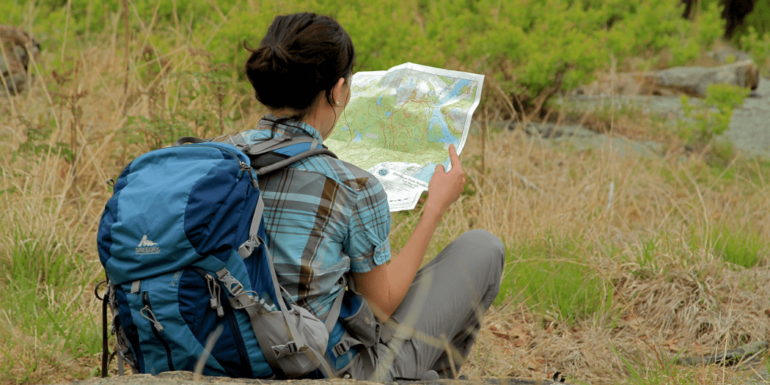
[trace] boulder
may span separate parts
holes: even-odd
[[[712,50],[705,55],[711,59],[712,59],[721,64],[732,64],[736,62],[750,60],[752,59],[750,54],[744,51],[733,48],[729,46],[725,46]]]
[[[40,45],[26,33],[17,27],[4,25],[0,25],[0,85],[2,88],[0,95],[4,96],[17,94],[28,88],[27,82],[29,78],[28,71],[33,55],[36,61],[40,51]]]
[[[640,95],[671,96],[687,95],[697,97],[705,97],[709,85],[723,83],[730,84],[755,90],[759,83],[759,72],[752,60],[744,60],[735,63],[714,67],[678,67],[657,71],[633,73],[624,73],[613,76],[604,75],[599,77],[594,83],[578,88],[573,93],[577,95],[597,96]]]
[[[143,374],[119,377],[103,378],[93,378],[82,381],[77,381],[73,383],[85,385],[147,385],[151,384],[164,385],[279,385],[286,384],[305,385],[374,385],[379,383],[364,381],[334,379],[278,381],[274,380],[245,379],[221,377],[213,377],[196,375],[190,372],[177,371],[162,373],[155,376]],[[488,378],[472,380],[446,380],[389,382],[384,384],[435,385],[547,385],[560,385],[565,382],[556,382],[549,380],[532,380],[509,378]]]
[[[764,357],[764,353],[766,353],[770,347],[770,342],[766,341],[759,341],[747,344],[734,349],[726,350],[715,349],[714,354],[702,356],[698,356],[678,358],[675,362],[680,365],[700,365],[719,364],[728,366],[735,365],[754,360],[761,361]]]
[[[677,67],[644,74],[643,78],[650,86],[666,88],[677,90],[689,95],[699,97],[705,97],[709,84],[730,84],[755,90],[759,83],[759,70],[750,59],[738,62],[722,66],[708,68],[704,67]]]

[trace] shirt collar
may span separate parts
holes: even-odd
[[[275,135],[286,136],[309,136],[317,140],[319,144],[323,144],[323,139],[319,132],[313,127],[303,122],[295,120],[287,120],[274,124],[274,122],[281,118],[271,114],[265,114],[260,120],[258,124],[258,129],[271,129],[275,126]]]

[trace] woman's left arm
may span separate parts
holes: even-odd
[[[422,262],[429,243],[445,212],[453,202],[457,200],[462,192],[465,182],[464,174],[453,144],[448,151],[453,169],[446,173],[442,165],[437,166],[429,186],[429,193],[423,214],[409,239],[399,255],[388,265],[383,264],[365,273],[352,273],[357,290],[366,298],[376,316],[383,322],[389,318],[401,303],[413,281]]]

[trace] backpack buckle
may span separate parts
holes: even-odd
[[[237,251],[241,258],[245,259],[252,255],[252,254],[262,243],[258,236],[251,236],[248,240],[241,244]]]
[[[337,357],[341,356],[350,350],[350,340],[346,338],[343,338],[339,343],[334,346],[332,350]]]
[[[231,294],[234,298],[244,291],[243,285],[234,277],[230,273],[226,268],[224,268],[216,272],[218,278],[225,286]]]
[[[295,341],[291,341],[284,345],[276,345],[272,347],[273,350],[277,358],[280,358],[291,355],[295,354],[300,351]]]

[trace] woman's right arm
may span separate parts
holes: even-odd
[[[443,165],[437,166],[429,185],[429,193],[423,214],[421,218],[400,254],[389,264],[380,265],[368,272],[352,274],[357,291],[365,296],[376,316],[383,322],[388,319],[401,303],[414,279],[421,264],[430,241],[444,214],[451,204],[457,200],[462,192],[465,181],[465,176],[453,144],[448,149],[452,167],[449,172],[445,172]]]

